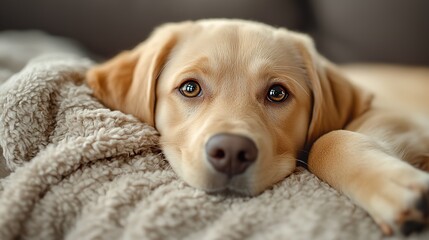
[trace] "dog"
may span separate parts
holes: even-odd
[[[189,185],[210,192],[227,190],[249,195],[256,195],[291,174],[296,168],[298,162],[303,162],[316,176],[347,196],[369,213],[386,235],[401,232],[406,235],[420,231],[427,225],[429,218],[429,119],[429,97],[417,100],[387,85],[375,88],[377,81],[369,81],[360,86],[341,73],[338,67],[321,56],[316,50],[311,38],[303,34],[255,22],[240,20],[214,19],[165,24],[154,31],[148,39],[132,50],[123,52],[112,59],[88,70],[87,81],[95,97],[108,107],[134,116],[159,130],[162,151],[176,173]],[[386,101],[385,94],[391,94],[392,99],[405,98],[398,110],[398,101]]]

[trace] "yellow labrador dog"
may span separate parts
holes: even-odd
[[[405,234],[421,231],[428,222],[429,208],[429,171],[429,117],[419,117],[403,112],[408,109],[421,109],[420,113],[429,115],[429,93],[419,102],[397,89],[381,86],[371,88],[381,92],[372,93],[366,89],[379,83],[373,81],[358,87],[341,74],[336,67],[318,54],[310,38],[302,34],[253,22],[237,20],[203,20],[164,25],[156,30],[148,39],[132,50],[124,52],[107,62],[91,69],[86,76],[95,96],[107,106],[133,115],[153,126],[160,132],[162,149],[175,172],[190,185],[209,192],[227,189],[254,196],[290,174],[296,169],[297,159],[308,157],[307,165],[310,171],[353,200],[370,214],[386,235],[400,230]],[[397,101],[385,101],[377,95],[390,94],[398,99],[407,98],[398,109]],[[429,90],[429,80],[425,87]]]

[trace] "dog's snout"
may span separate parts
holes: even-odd
[[[258,151],[255,143],[250,139],[246,137],[238,135],[232,134],[218,134],[211,137],[208,141],[206,145],[206,152],[208,160],[216,170],[229,176],[237,175],[242,173],[256,160],[258,155]]]

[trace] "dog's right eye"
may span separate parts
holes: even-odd
[[[185,82],[180,86],[179,90],[182,95],[189,98],[197,97],[200,93],[201,92],[201,88],[199,84],[195,81],[194,80],[190,80]]]

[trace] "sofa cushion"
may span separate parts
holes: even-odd
[[[429,6],[429,1],[421,0],[358,0],[311,0],[315,35],[318,43],[318,48],[329,58],[337,62],[345,62],[368,61],[402,63],[425,65],[429,65],[429,16],[428,12]]]
[[[123,1],[113,0],[79,0],[69,1],[47,0],[19,1],[13,0],[2,0],[0,7],[0,30],[11,29],[40,29],[56,35],[66,36],[80,41],[91,50],[105,57],[109,57],[121,50],[130,48],[145,39],[150,32],[158,25],[167,22],[206,18],[240,18],[260,21],[279,26],[286,26],[292,29],[300,28],[304,20],[302,13],[302,4],[296,0],[272,0],[268,1],[250,0],[179,0],[146,1],[132,0]]]

